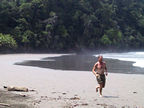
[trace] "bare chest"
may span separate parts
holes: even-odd
[[[105,64],[103,63],[100,64],[99,62],[97,65],[97,69],[104,69],[105,68]]]

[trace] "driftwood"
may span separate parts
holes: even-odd
[[[10,105],[5,103],[0,103],[1,106],[5,106],[10,107]]]
[[[2,86],[9,91],[15,91],[28,92],[28,88],[24,87],[20,87],[8,86]]]

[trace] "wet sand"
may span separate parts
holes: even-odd
[[[2,90],[2,86],[5,85],[22,86],[30,88],[28,89],[33,89],[37,91],[38,92],[30,93],[29,96],[32,97],[35,102],[35,103],[32,104],[37,108],[75,108],[73,107],[80,108],[116,108],[144,108],[144,101],[143,103],[144,97],[144,83],[143,85],[144,79],[144,75],[136,74],[127,74],[109,73],[105,89],[103,91],[103,98],[99,97],[98,93],[95,92],[95,88],[97,84],[95,77],[90,71],[84,71],[86,72],[81,71],[63,70],[57,70],[45,68],[34,67],[18,65],[14,65],[15,63],[25,61],[23,60],[28,60],[37,61],[43,58],[50,57],[57,57],[62,55],[60,54],[11,54],[9,55],[0,55],[1,74],[0,77],[0,87]]]
[[[65,55],[57,57],[47,57],[40,60],[29,60],[21,62],[15,63],[15,65],[30,66],[44,68],[59,70],[74,71],[91,72],[93,66],[97,60],[97,58],[95,56],[91,55],[79,55],[74,54],[70,55]],[[116,73],[133,74],[144,74],[144,68],[136,67],[135,68],[132,64],[135,62],[123,61],[122,61],[115,59],[108,59],[104,58],[104,60],[107,64],[107,67],[110,73]]]

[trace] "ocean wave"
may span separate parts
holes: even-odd
[[[118,59],[119,60],[126,61],[130,61],[134,62],[133,65],[134,66],[144,68],[144,52],[128,52],[126,53],[108,53],[100,54],[101,56],[102,54],[104,58]],[[97,57],[98,55],[93,55]]]

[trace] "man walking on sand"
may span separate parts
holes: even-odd
[[[97,93],[99,88],[100,97],[102,97],[102,88],[106,87],[105,86],[105,80],[106,82],[105,74],[107,77],[108,74],[106,64],[107,63],[103,62],[103,56],[98,56],[98,60],[94,66],[92,70],[92,71],[96,77],[97,81],[99,85],[99,86],[96,87],[96,91]]]

